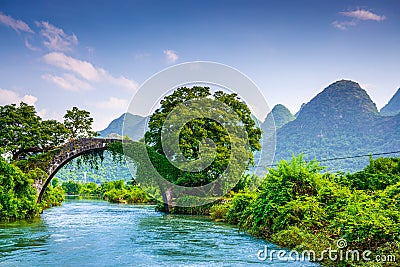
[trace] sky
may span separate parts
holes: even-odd
[[[200,1],[157,1],[153,0],[111,1],[35,1],[1,0],[0,5],[0,105],[23,101],[35,106],[39,115],[46,119],[56,119],[61,120],[66,110],[75,106],[90,111],[95,120],[94,129],[101,130],[127,110],[129,104],[142,83],[160,71],[175,64],[193,61],[210,61],[225,64],[238,70],[254,81],[264,95],[270,107],[280,103],[285,105],[293,113],[298,111],[302,103],[306,103],[330,84],[343,78],[357,81],[368,93],[379,109],[385,105],[400,86],[400,0],[379,0],[371,1],[339,0],[331,1],[325,0],[235,1],[204,0]]]

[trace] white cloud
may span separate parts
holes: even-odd
[[[370,11],[361,9],[359,9],[357,10],[344,12],[340,12],[342,15],[360,20],[364,20],[381,21],[385,20],[387,18],[384,16],[378,15]]]
[[[27,95],[21,96],[17,93],[13,91],[9,90],[1,89],[0,87],[0,105],[13,104],[19,104],[20,102],[24,102],[30,105],[33,105],[37,102],[38,98],[32,95]]]
[[[32,45],[29,41],[28,38],[25,38],[24,43],[27,48],[33,51],[41,51],[41,49]]]
[[[94,88],[89,84],[77,78],[72,74],[67,73],[62,76],[63,77],[49,74],[46,74],[42,75],[42,79],[53,83],[66,90],[71,91],[75,91],[75,92],[83,90],[89,90]]]
[[[386,17],[384,16],[378,15],[370,11],[361,9],[359,9],[352,11],[340,12],[339,14],[353,19],[349,21],[336,21],[332,22],[332,26],[338,29],[342,30],[346,30],[350,27],[356,26],[361,21],[382,21],[386,19]]]
[[[128,100],[115,97],[111,97],[106,101],[102,101],[94,103],[92,103],[93,106],[98,108],[101,109],[113,110],[120,111],[121,113],[126,111],[128,106]]]
[[[59,52],[53,52],[45,55],[44,58],[45,62],[51,65],[59,67],[63,69],[74,73],[80,76],[86,80],[93,83],[105,82],[115,86],[121,87],[133,91],[138,88],[138,84],[134,81],[130,80],[123,76],[116,77],[112,76],[109,72],[102,68],[95,67],[94,65],[89,62],[76,59]]]
[[[64,32],[64,30],[53,25],[48,22],[42,21],[41,22],[35,21],[37,27],[41,28],[40,34],[44,39],[43,44],[49,49],[55,51],[71,51],[73,46],[78,44],[78,37],[74,34],[69,35]]]
[[[30,33],[34,33],[32,29],[26,23],[21,20],[17,20],[15,19],[10,16],[4,15],[1,11],[0,14],[0,23],[1,23],[13,29],[18,33],[20,33],[20,31]]]
[[[347,30],[349,26],[355,26],[356,24],[356,22],[354,21],[335,21],[331,24],[336,28],[342,30]]]
[[[169,50],[164,50],[163,52],[166,57],[167,62],[173,64],[171,63],[175,63],[179,58],[179,57],[176,52],[177,51]]]
[[[65,70],[73,72],[79,75],[83,78],[89,81],[99,81],[99,76],[98,72],[94,66],[90,63],[86,61],[82,61],[68,56],[63,53],[57,52],[53,52],[45,55],[44,58],[45,62],[51,65],[59,67]]]

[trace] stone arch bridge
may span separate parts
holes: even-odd
[[[57,152],[50,163],[49,163],[46,171],[48,175],[45,180],[35,180],[33,185],[36,189],[38,193],[38,202],[41,202],[42,198],[47,187],[50,183],[55,174],[66,164],[73,159],[81,155],[91,151],[97,151],[106,150],[108,144],[116,142],[126,142],[127,140],[116,139],[106,138],[79,138],[81,139],[72,140],[65,144],[58,153]]]

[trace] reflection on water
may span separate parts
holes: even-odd
[[[271,247],[266,241],[256,239],[245,233],[240,232],[234,227],[221,223],[216,223],[205,217],[199,216],[167,215],[154,211],[154,206],[136,205],[123,205],[111,204],[97,200],[69,200],[61,206],[46,210],[39,219],[28,221],[4,224],[0,224],[0,266],[247,266],[251,265],[270,266],[318,266],[307,262],[279,262],[278,260],[261,262],[257,259],[257,252],[267,244]]]

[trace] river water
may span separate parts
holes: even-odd
[[[232,226],[222,223],[216,223],[206,217],[200,216],[168,215],[154,211],[154,206],[138,205],[119,205],[97,200],[67,200],[62,206],[49,209],[44,212],[40,218],[30,221],[0,224],[0,266],[180,266],[318,266],[318,265],[303,261],[291,262],[275,259],[262,261],[257,258],[258,251],[264,249],[266,244],[270,250],[277,247],[265,241],[254,238]]]

